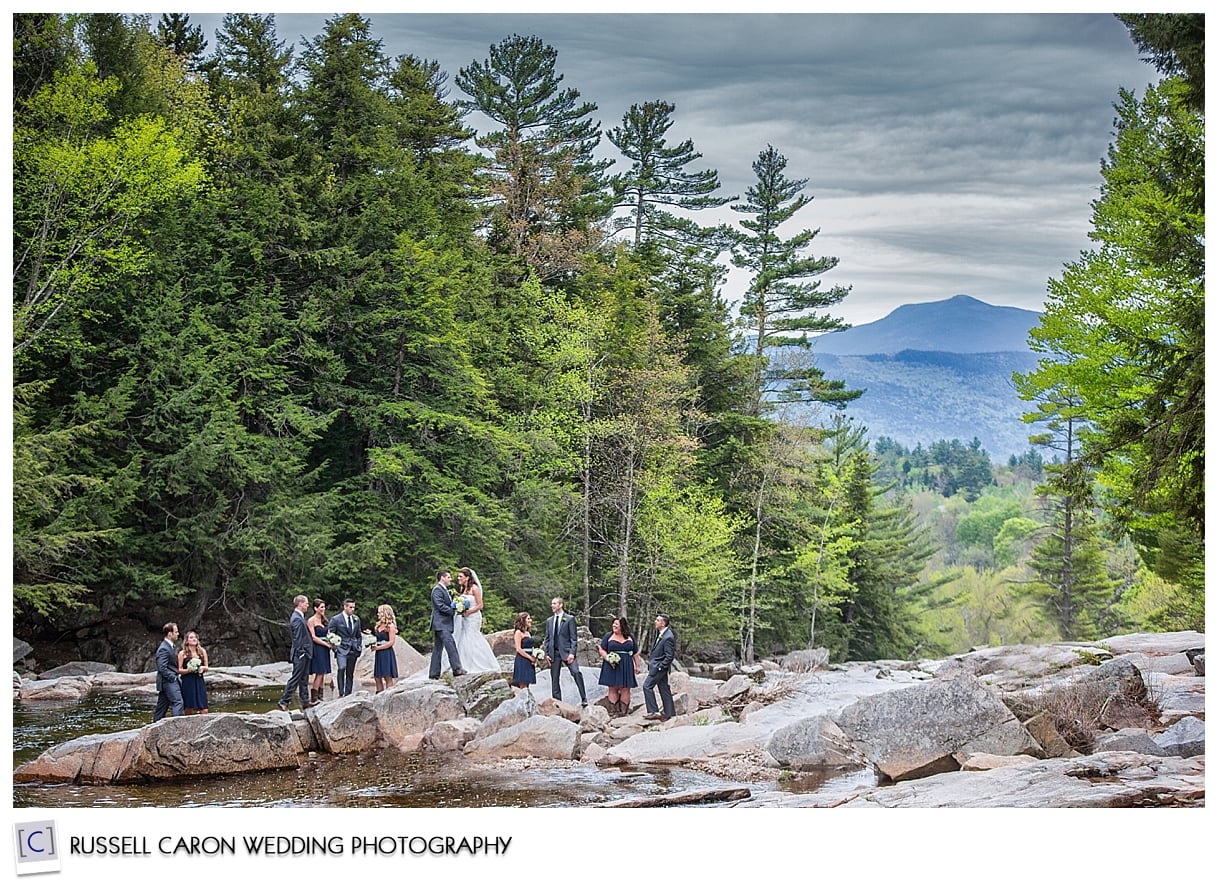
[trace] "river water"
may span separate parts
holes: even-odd
[[[591,764],[537,759],[481,762],[431,753],[404,754],[395,750],[380,750],[351,755],[310,754],[297,769],[191,779],[177,782],[114,786],[15,784],[13,807],[255,806],[396,807],[583,807],[618,799],[658,795],[732,783],[700,772],[665,766],[637,767],[627,771],[599,768]],[[83,735],[114,732],[150,723],[154,698],[94,694],[81,701],[13,703],[14,768],[55,745]],[[209,694],[211,712],[266,712],[283,693],[277,689]],[[753,792],[791,785],[750,783]]]

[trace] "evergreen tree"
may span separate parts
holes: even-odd
[[[719,187],[718,174],[714,169],[691,171],[686,168],[702,156],[688,139],[670,147],[665,137],[673,122],[671,118],[675,105],[661,100],[632,105],[622,118],[622,125],[609,130],[607,137],[631,163],[630,171],[614,176],[610,182],[619,205],[629,209],[634,244],[638,247],[645,239],[672,247],[684,242],[706,240],[707,232],[688,219],[672,214],[670,209],[692,211],[721,206],[738,197],[713,196]]]
[[[207,41],[203,35],[201,27],[190,24],[189,16],[181,13],[163,13],[156,27],[156,36],[159,43],[184,60],[189,70],[198,70],[202,56],[207,46]]]
[[[849,287],[836,286],[821,291],[819,276],[837,266],[837,258],[808,256],[804,253],[819,230],[804,230],[784,240],[779,228],[813,199],[801,193],[807,179],[788,179],[785,174],[787,159],[768,144],[752,165],[757,181],[746,191],[746,201],[731,208],[751,217],[739,221],[746,232],[733,248],[733,264],[752,273],[752,279],[740,309],[745,326],[754,333],[755,364],[750,414],[762,415],[767,398],[772,395],[819,401],[841,406],[859,396],[862,391],[848,391],[840,381],[828,381],[811,363],[800,363],[792,351],[782,351],[782,347],[809,347],[808,333],[838,330],[848,326],[840,320],[820,311],[839,303],[849,292]]]
[[[593,152],[600,139],[600,125],[590,117],[597,105],[581,101],[577,89],[560,87],[564,76],[557,72],[557,51],[535,36],[513,35],[490,47],[490,57],[460,69],[454,83],[471,98],[461,106],[481,112],[503,128],[477,138],[478,145],[492,151],[494,176],[488,185],[495,201],[491,211],[491,244],[544,280],[567,274],[580,265],[580,252],[596,244],[599,235],[592,226],[609,212],[603,192],[602,174],[608,163],[594,159]]]
[[[1203,184],[1203,120],[1184,103],[1182,83],[1168,78],[1139,100],[1126,91],[1120,95],[1116,139],[1103,166],[1104,186],[1094,208],[1095,248],[1067,267],[1061,278],[1051,281],[1042,323],[1031,331],[1031,347],[1044,355],[1035,371],[1015,378],[1025,400],[1076,402],[1092,429],[1084,438],[1080,459],[1096,471],[1097,480],[1106,487],[1105,507],[1130,533],[1151,570],[1185,587],[1198,625],[1203,607],[1204,463],[1204,213],[1194,198]],[[1178,160],[1186,154],[1194,158],[1187,166]],[[1163,173],[1174,166],[1181,175]]]

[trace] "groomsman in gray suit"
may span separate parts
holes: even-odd
[[[315,706],[307,694],[309,669],[311,665],[314,644],[308,628],[304,613],[308,606],[308,598],[304,595],[297,595],[294,599],[295,607],[289,619],[292,642],[291,647],[292,672],[285,688],[283,696],[278,703],[279,710],[288,711],[293,690],[298,689],[301,706],[306,709]]]
[[[665,614],[661,614],[656,617],[655,626],[658,633],[657,640],[651,651],[648,662],[649,672],[643,684],[646,712],[644,719],[665,721],[676,715],[669,682],[669,673],[675,657],[675,635],[669,625],[669,619]],[[662,704],[662,711],[659,710],[654,692],[657,688],[659,692]]]
[[[339,697],[349,695],[353,691],[354,673],[357,662],[362,650],[362,637],[359,618],[354,613],[355,606],[354,601],[348,598],[343,601],[343,612],[334,616],[329,620],[328,633],[339,635],[341,642],[336,649],[336,674]]]
[[[158,698],[153,717],[153,722],[157,722],[169,712],[174,716],[183,716],[184,707],[177,662],[177,653],[174,643],[178,637],[178,626],[171,621],[163,626],[163,638],[156,651],[156,685]]]
[[[430,620],[433,633],[433,649],[429,669],[429,679],[439,679],[442,665],[442,651],[447,652],[453,676],[464,675],[454,637],[454,619],[455,611],[449,588],[451,584],[451,572],[445,568],[439,572],[437,584],[433,587],[431,595],[432,606]]]
[[[554,597],[551,603],[553,614],[547,621],[545,644],[547,656],[551,661],[552,695],[555,699],[561,700],[560,676],[562,667],[568,667],[579,691],[582,706],[586,706],[587,702],[584,680],[577,661],[576,652],[578,647],[575,617],[564,613],[562,597]]]

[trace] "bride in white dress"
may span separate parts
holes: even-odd
[[[482,587],[476,573],[470,567],[462,567],[457,575],[462,594],[473,600],[470,609],[462,615],[457,616],[454,622],[454,637],[462,667],[467,672],[499,672],[501,668],[488,640],[481,633],[483,598]],[[446,652],[442,659],[442,672],[450,669]]]

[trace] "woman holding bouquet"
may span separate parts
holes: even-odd
[[[377,622],[374,629],[377,643],[372,647],[374,654],[374,671],[375,691],[379,693],[393,686],[394,680],[399,676],[394,646],[397,631],[395,615],[390,605],[382,604],[377,609]]]
[[[533,653],[534,641],[530,634],[532,623],[531,616],[526,612],[520,612],[515,616],[514,631],[514,641],[515,651],[513,672],[510,684],[515,689],[527,689],[536,682],[536,670],[537,660]]]
[[[637,686],[637,675],[640,670],[640,662],[636,650],[636,645],[625,617],[616,617],[612,620],[611,629],[603,638],[599,650],[603,662],[598,682],[607,687],[610,716],[624,716],[630,713],[630,689]]]
[[[206,651],[202,646],[196,631],[186,633],[183,648],[178,654],[178,669],[183,700],[184,714],[208,714],[206,687],[202,674],[208,669],[208,659]]]
[[[320,702],[324,691],[324,683],[325,675],[331,673],[331,653],[334,647],[328,640],[328,620],[326,614],[326,603],[321,599],[313,600],[314,614],[308,619],[307,623],[314,647],[310,669],[311,678],[310,691],[310,701]]]
[[[501,670],[496,657],[487,639],[481,632],[483,601],[483,590],[476,572],[468,567],[463,567],[458,571],[457,578],[460,591],[458,597],[465,608],[454,617],[454,640],[463,670],[468,673],[481,672],[497,672]],[[442,660],[442,672],[449,669],[447,658]]]

